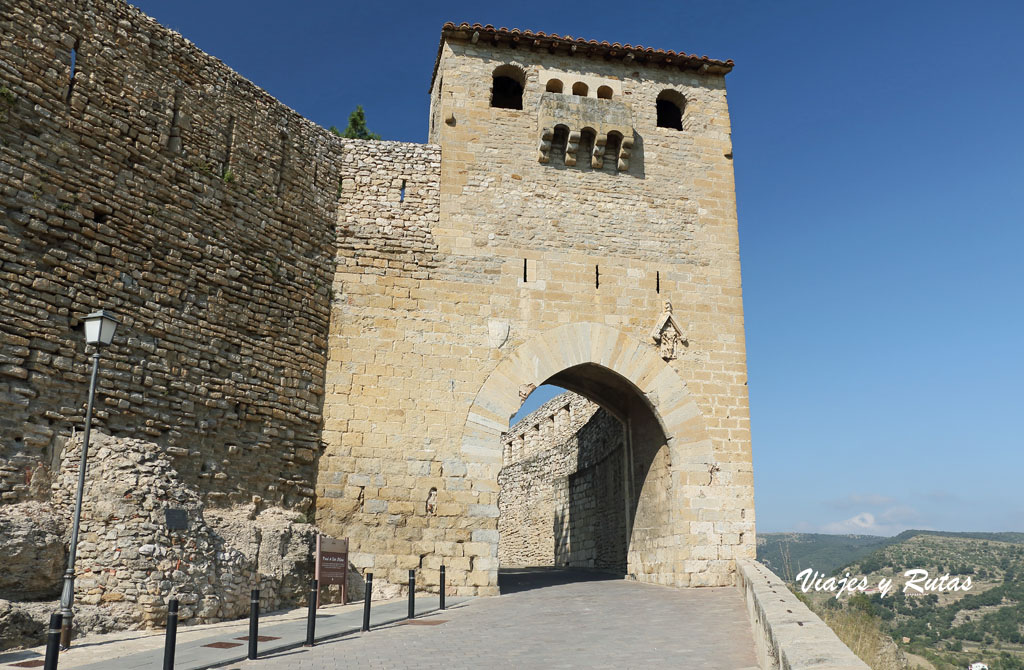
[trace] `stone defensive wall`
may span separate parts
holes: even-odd
[[[12,502],[45,496],[64,443],[84,418],[89,368],[80,326],[82,316],[104,306],[123,319],[115,344],[104,352],[97,394],[96,424],[106,430],[159,443],[175,461],[175,468],[213,503],[232,504],[263,500],[310,512],[321,442],[331,284],[338,249],[373,273],[398,256],[409,267],[407,240],[423,234],[424,223],[405,221],[414,231],[364,237],[366,220],[338,219],[338,199],[344,189],[391,187],[390,175],[414,161],[416,174],[431,173],[436,191],[436,152],[422,146],[343,140],[300,116],[186,40],[126,4],[111,2],[9,2],[0,18],[0,288],[5,314],[0,326],[0,500]]]
[[[570,482],[568,495],[585,508],[596,484],[623,489],[627,572],[642,581],[682,586],[732,584],[737,558],[754,556],[753,484],[731,144],[724,78],[732,64],[693,57],[663,58],[651,50],[583,47],[560,38],[524,50],[516,33],[445,25],[430,91],[429,144],[346,141],[306,120],[178,35],[122,2],[12,0],[0,20],[0,297],[0,497],[6,504],[49,498],[66,444],[84,418],[89,366],[80,330],[82,317],[102,306],[124,321],[100,368],[95,426],[116,439],[139,439],[160,449],[183,486],[195,491],[205,509],[274,506],[315,521],[320,530],[350,540],[352,564],[384,587],[403,587],[410,568],[421,569],[418,585],[434,590],[442,562],[456,594],[497,594],[502,434],[528,392],[548,381],[594,400],[624,426],[622,470],[593,469]],[[679,116],[671,127],[661,123],[657,108],[671,100]],[[497,100],[510,81],[521,88],[517,100]]]
[[[625,471],[628,466],[624,452],[624,426],[609,413],[583,397],[571,392],[567,392],[545,403],[514,426],[504,437],[504,466],[499,476],[499,560],[502,567],[563,566],[603,568],[625,573],[629,532],[625,522],[628,504]]]
[[[308,121],[191,43],[121,1],[50,3],[28,0],[6,3],[0,22],[0,294],[0,502],[7,504],[0,527],[10,563],[0,598],[47,598],[59,592],[71,512],[68,496],[78,472],[73,435],[83,425],[90,366],[81,330],[81,317],[103,307],[122,319],[115,342],[103,351],[94,414],[96,449],[90,458],[76,586],[80,603],[125,609],[114,616],[120,626],[157,622],[170,586],[182,597],[186,621],[208,621],[238,615],[247,604],[247,588],[262,582],[266,607],[302,600],[310,564],[312,506],[323,439],[332,437],[323,415],[335,265],[349,266],[370,277],[392,271],[420,277],[432,263],[428,231],[438,218],[439,149],[428,145],[345,140]],[[184,542],[163,530],[162,509],[170,505],[187,509],[193,527]],[[128,466],[133,448],[140,468],[160,481],[144,485]],[[86,613],[76,624],[99,631],[116,625]],[[95,462],[121,454],[121,468]],[[281,556],[272,558],[262,541],[280,546]]]

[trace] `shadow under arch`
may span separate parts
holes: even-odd
[[[688,585],[687,563],[691,532],[691,499],[697,493],[695,483],[713,464],[712,444],[697,406],[679,375],[659,356],[655,348],[611,327],[594,323],[576,323],[556,327],[532,337],[499,363],[484,382],[469,410],[461,447],[464,461],[490,480],[485,486],[495,486],[502,463],[501,435],[527,395],[540,384],[549,383],[572,390],[604,407],[626,425],[633,452],[635,487],[629,540],[627,572],[638,580],[673,585]],[[656,469],[659,476],[653,484],[649,474]]]

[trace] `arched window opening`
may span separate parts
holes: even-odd
[[[612,88],[606,85],[602,85],[597,90],[597,97],[600,99],[612,99],[613,95]]]
[[[596,131],[591,128],[584,128],[581,132],[577,155],[577,166],[584,168],[590,168],[596,136]]]
[[[657,119],[657,126],[663,128],[669,128],[679,130],[683,129],[682,122],[682,118],[685,107],[685,99],[680,92],[672,90],[664,90],[658,95],[656,103]]]
[[[618,157],[621,147],[622,135],[616,131],[612,131],[608,133],[605,147],[604,160],[602,170],[606,172],[615,173],[617,170]]]
[[[501,65],[493,71],[493,78],[491,100],[491,107],[520,110],[523,108],[522,98],[525,85],[525,74],[522,69],[514,65]]]
[[[577,82],[573,84],[572,90],[572,94],[585,97],[588,93],[588,87],[586,83],[581,82]]]
[[[559,93],[563,93],[563,84],[561,80],[552,78],[548,81],[546,87],[546,92]]]
[[[554,130],[549,157],[549,163],[555,165],[565,165],[565,154],[567,147],[569,131],[568,127],[564,125],[557,125]]]

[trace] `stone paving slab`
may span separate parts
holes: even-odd
[[[58,666],[61,670],[142,670],[162,668],[165,634],[163,630],[155,631],[133,631],[113,634],[86,636],[75,641],[71,649],[61,654]],[[175,670],[198,670],[226,665],[247,659],[248,642],[237,638],[248,635],[248,619],[197,626],[181,626],[178,631],[175,659]],[[259,635],[279,638],[259,643],[260,656],[278,653],[301,645],[305,642],[307,609],[301,609],[265,615],[260,621]],[[316,638],[318,642],[357,632],[361,628],[363,604],[359,603],[347,605],[329,605],[320,608],[317,615]],[[374,602],[371,612],[371,628],[390,624],[407,618],[407,599]],[[40,646],[32,649],[0,653],[0,669],[6,670],[23,667],[15,664],[33,661],[43,661],[46,647]],[[416,611],[418,616],[436,610],[439,604],[436,596],[416,594]],[[464,597],[447,597],[448,607],[457,607],[469,600]],[[239,644],[228,648],[213,648],[205,645],[224,642]]]
[[[292,670],[318,670],[330,668],[442,669],[517,668],[699,668],[703,670],[756,670],[757,666],[753,637],[741,593],[734,587],[680,589],[615,580],[546,585],[540,588],[524,587],[513,594],[473,600],[461,607],[429,615],[423,619],[444,621],[437,626],[392,624],[365,634],[360,633],[310,649],[296,649],[229,666],[233,670],[285,668]]]

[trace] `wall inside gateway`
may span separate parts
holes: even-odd
[[[624,458],[623,426],[613,416],[582,396],[567,392],[547,402],[514,426],[505,437],[505,464],[499,476],[499,560],[501,567],[552,566],[597,567],[625,572],[628,537]]]

